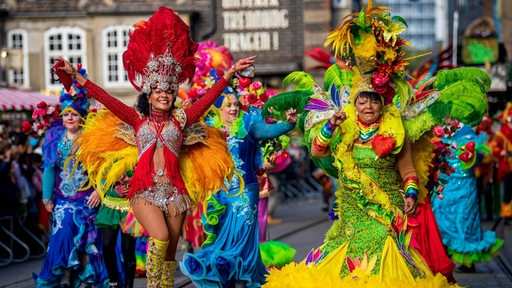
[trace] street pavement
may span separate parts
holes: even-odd
[[[308,254],[311,249],[321,245],[325,233],[331,225],[326,213],[321,209],[323,205],[320,194],[313,194],[308,197],[304,197],[283,202],[276,210],[275,217],[284,220],[281,224],[268,226],[268,233],[269,239],[283,241],[298,250],[294,261],[300,261]],[[503,255],[503,248],[502,255],[505,263],[501,264],[501,260],[496,258],[489,262],[475,265],[477,272],[469,274],[455,273],[455,277],[461,286],[476,288],[499,288],[512,287],[512,282],[502,270],[499,265],[507,265],[508,269],[512,269],[512,255]],[[43,259],[31,259],[22,263],[11,264],[5,267],[0,267],[0,287],[19,288],[34,287],[31,276],[32,272],[39,272]],[[508,253],[512,252],[512,225],[505,226],[500,224],[497,229],[498,234],[505,236]],[[175,287],[195,287],[178,269]],[[141,288],[146,287],[146,280],[143,276],[135,279],[135,288]],[[176,258],[180,260],[185,250],[185,245],[181,245]],[[482,222],[483,229],[490,229],[494,223],[490,222]]]

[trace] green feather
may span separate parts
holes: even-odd
[[[303,71],[294,71],[286,76],[283,80],[282,83],[283,87],[290,86],[288,85],[294,84],[296,85],[295,90],[312,90],[313,84],[315,83],[315,79],[309,74]]]
[[[329,91],[333,83],[339,91],[343,86],[351,87],[354,74],[353,72],[345,69],[341,70],[337,64],[333,64],[326,71],[324,75],[324,90]]]
[[[438,73],[435,81],[433,86],[439,90],[442,90],[447,87],[452,85],[453,83],[462,81],[465,82],[472,82],[478,84],[482,92],[486,92],[490,89],[491,81],[490,77],[486,72],[482,70],[477,68],[466,67],[464,68],[460,68],[448,70],[443,70]]]
[[[310,97],[313,93],[313,91],[307,90],[295,90],[283,92],[272,97],[267,100],[262,108],[262,117],[271,117],[282,116],[288,109],[292,108],[296,109],[300,115],[304,111],[304,107],[308,102]],[[269,107],[273,107],[274,112],[272,115],[269,111]],[[281,117],[276,117],[279,119]]]

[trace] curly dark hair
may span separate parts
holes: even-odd
[[[356,98],[362,98],[367,99],[371,101],[378,100],[384,103],[384,100],[382,96],[376,92],[368,91],[363,91],[359,93]]]
[[[135,107],[139,112],[146,116],[149,116],[150,112],[150,105],[148,101],[149,94],[143,92],[138,96],[137,101]]]
[[[149,116],[151,108],[149,103],[148,100],[149,94],[143,92],[138,96],[137,101],[135,107],[139,112],[146,116]],[[177,97],[177,93],[174,97],[171,109],[175,108],[175,104],[178,96]]]

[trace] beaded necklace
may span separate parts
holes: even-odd
[[[359,118],[358,121],[358,125],[360,130],[359,137],[362,142],[366,142],[376,135],[379,130],[380,126],[381,118],[379,117],[380,118],[376,121],[370,124],[363,123]]]

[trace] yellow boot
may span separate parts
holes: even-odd
[[[147,287],[152,287],[156,288],[160,287],[164,261],[169,241],[163,241],[150,237],[148,242],[148,246],[146,258],[146,267]]]
[[[160,287],[165,288],[173,288],[174,286],[175,276],[177,265],[177,261],[164,261],[163,264],[162,280],[161,285]]]

